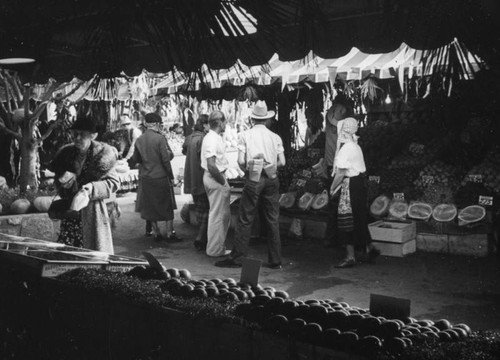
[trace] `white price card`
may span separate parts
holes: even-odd
[[[493,197],[491,196],[479,196],[479,202],[478,200],[479,205],[486,206],[492,206],[493,204]]]
[[[479,174],[472,174],[474,175],[469,175],[468,174],[467,179],[469,182],[478,183],[482,183],[483,181],[483,176]]]
[[[380,184],[380,176],[369,176],[369,181],[376,182],[376,183]]]
[[[404,193],[393,193],[393,197],[395,200],[399,200],[404,201],[405,199]]]

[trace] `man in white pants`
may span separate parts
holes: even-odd
[[[207,236],[208,238],[206,251],[207,255],[215,257],[229,254],[230,250],[226,250],[225,243],[230,224],[230,187],[224,175],[229,163],[226,156],[226,148],[225,143],[221,135],[224,131],[226,126],[226,120],[224,115],[221,111],[215,110],[209,116],[209,122],[210,130],[204,137],[201,149],[201,166],[204,170],[203,182],[207,193],[210,205]]]

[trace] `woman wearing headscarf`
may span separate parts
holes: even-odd
[[[68,245],[106,252],[112,254],[114,253],[110,220],[105,200],[109,198],[118,190],[120,182],[117,174],[114,168],[117,161],[117,152],[115,148],[107,144],[94,140],[97,136],[96,126],[92,118],[80,117],[74,123],[71,128],[73,143],[61,148],[56,155],[50,166],[50,170],[55,173],[56,184],[58,192],[62,199],[74,199],[82,194],[86,195],[89,204],[83,207],[75,217],[61,219],[60,232],[58,241]]]
[[[334,178],[330,190],[332,196],[340,189],[340,196],[338,208],[338,231],[340,241],[346,245],[346,257],[335,267],[340,268],[353,267],[356,263],[355,246],[368,254],[368,260],[372,261],[380,252],[372,246],[368,226],[367,192],[364,180],[366,169],[362,150],[358,144],[357,138],[358,121],[351,117],[338,122],[338,143],[334,166]]]

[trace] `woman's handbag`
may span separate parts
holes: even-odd
[[[50,219],[55,220],[59,220],[71,218],[74,219],[78,218],[80,216],[80,212],[78,211],[71,210],[72,199],[59,199],[52,202],[48,210],[48,215]]]

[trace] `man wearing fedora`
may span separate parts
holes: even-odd
[[[277,176],[277,167],[285,165],[284,149],[282,139],[276,134],[267,128],[266,122],[275,115],[275,111],[268,111],[266,103],[262,101],[257,101],[252,111],[251,117],[255,124],[251,129],[241,133],[238,143],[238,165],[246,174],[246,180],[240,201],[239,213],[232,253],[226,259],[216,262],[215,265],[221,267],[241,267],[241,258],[248,256],[248,249],[252,226],[260,205],[260,211],[271,232],[268,242],[268,260],[267,267],[278,269],[282,268],[280,235],[279,231],[279,180]]]

